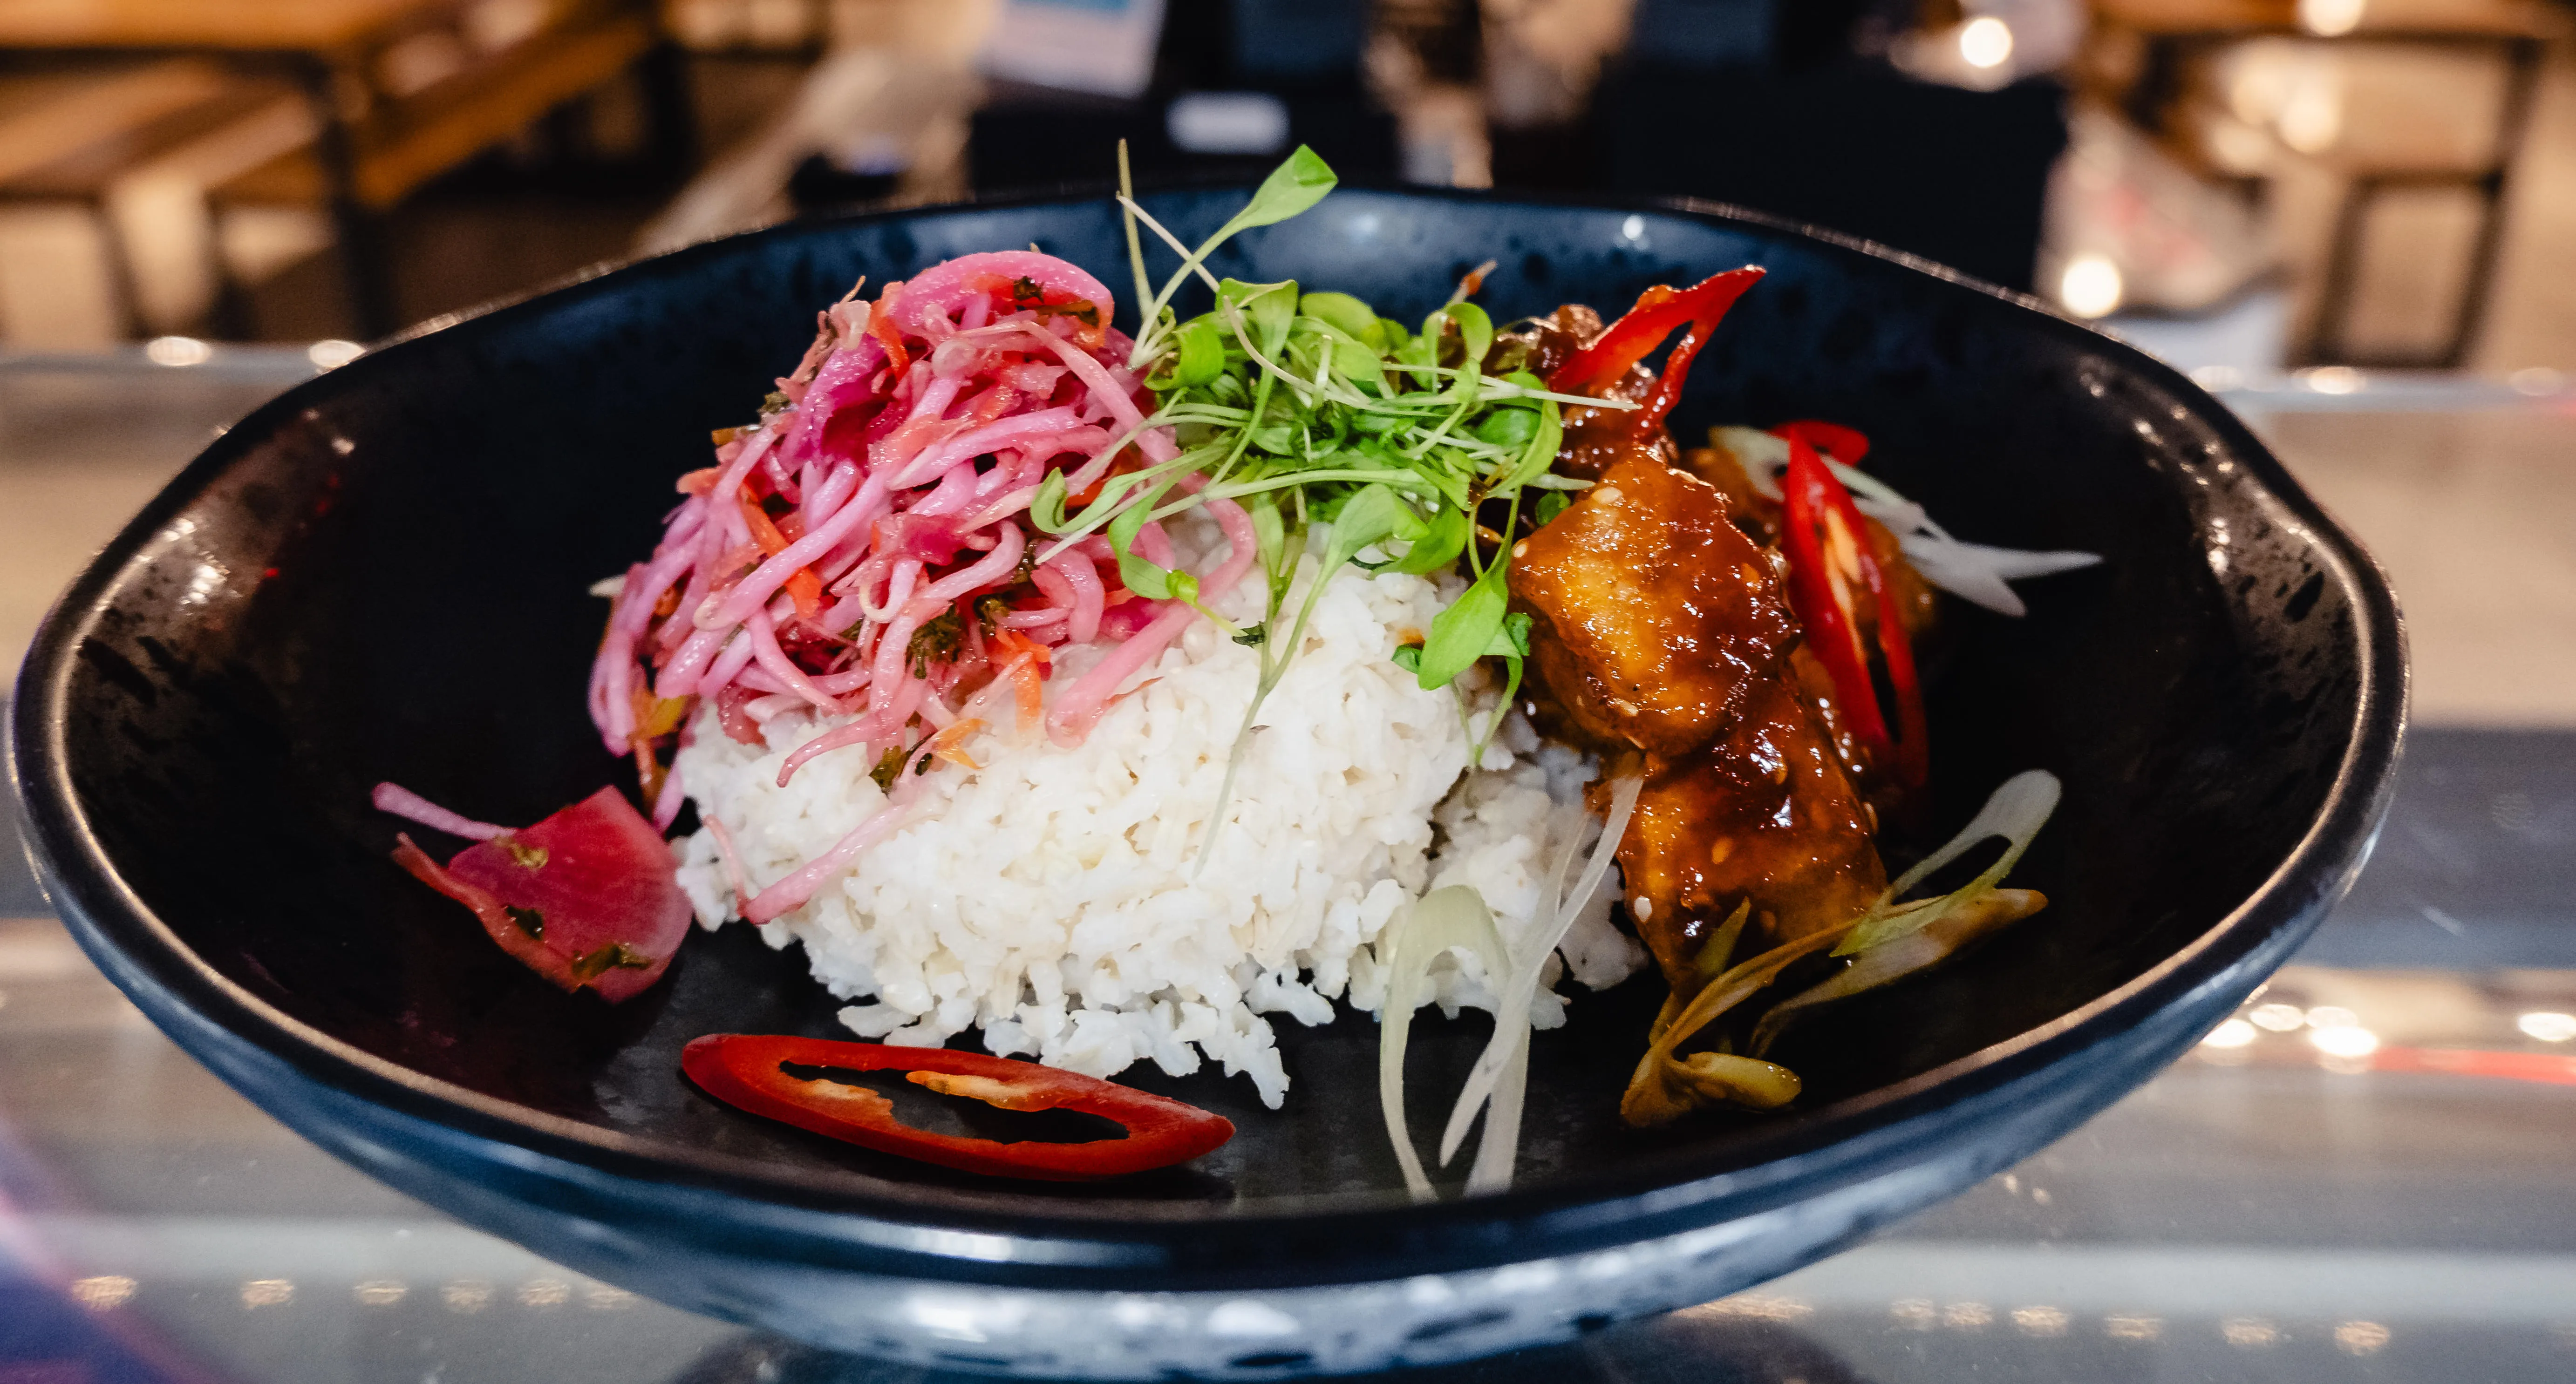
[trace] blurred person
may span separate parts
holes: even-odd
[[[1604,63],[1628,42],[1636,0],[1482,0],[1487,111],[1492,122],[1502,129],[1527,129],[1573,123],[1585,115]],[[1658,0],[1643,0],[1651,11]]]

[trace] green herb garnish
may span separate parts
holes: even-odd
[[[1154,564],[1134,547],[1142,528],[1222,497],[1243,505],[1252,517],[1268,592],[1258,640],[1219,622],[1238,641],[1261,650],[1260,682],[1239,734],[1217,808],[1220,816],[1259,709],[1298,649],[1317,596],[1344,565],[1427,576],[1454,569],[1471,584],[1434,622],[1424,647],[1405,664],[1425,690],[1446,686],[1483,657],[1507,664],[1507,700],[1528,654],[1526,618],[1508,619],[1508,542],[1524,513],[1553,518],[1572,482],[1551,475],[1567,405],[1624,407],[1614,402],[1552,392],[1511,352],[1495,355],[1496,327],[1484,309],[1461,299],[1431,312],[1416,329],[1345,293],[1305,292],[1294,282],[1256,284],[1215,277],[1204,261],[1236,233],[1292,218],[1318,203],[1338,182],[1324,161],[1302,146],[1267,178],[1244,209],[1197,247],[1186,246],[1123,191],[1121,195],[1142,317],[1129,363],[1159,399],[1139,430],[1169,426],[1180,450],[1171,459],[1110,479],[1087,505],[1071,509],[1060,477],[1049,477],[1031,506],[1031,521],[1063,545],[1096,532],[1108,538],[1127,588],[1147,597],[1199,603],[1195,577]],[[1315,524],[1328,524],[1317,573],[1299,610],[1283,607]],[[1140,225],[1181,256],[1181,266],[1157,287],[1145,273]],[[1194,278],[1213,296],[1210,310],[1183,319],[1173,302]],[[1494,505],[1504,543],[1478,542],[1478,512]]]
[[[1003,617],[1010,613],[1011,608],[1008,601],[998,595],[984,597],[976,603],[975,607],[980,626],[986,638],[994,638],[1001,634]]]
[[[1015,309],[1030,311],[1039,318],[1069,316],[1087,326],[1097,327],[1099,323],[1098,305],[1084,298],[1051,304],[1044,301],[1045,289],[1031,277],[1023,276],[1013,284],[1013,305]]]
[[[890,793],[907,756],[907,752],[898,744],[888,748],[870,772],[870,777],[882,791]]]
[[[504,912],[519,929],[533,939],[542,940],[545,933],[545,919],[541,911],[537,909],[504,905]]]
[[[913,676],[926,678],[932,665],[953,662],[961,651],[964,633],[963,624],[955,608],[951,607],[916,628],[907,646],[907,655]]]

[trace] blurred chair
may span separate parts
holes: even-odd
[[[2337,184],[2307,326],[2292,351],[2297,363],[2456,369],[2473,345],[2490,298],[2510,176],[2527,130],[2546,41],[2562,22],[2534,0],[2094,0],[2099,27],[2086,68],[2088,79],[2173,152],[2208,177],[2235,181],[2258,198],[2291,176],[2320,173]],[[2352,331],[2374,213],[2397,195],[2460,193],[2476,208],[2458,288],[2428,347],[2373,350],[2355,344]]]
[[[694,51],[702,53],[785,55],[820,58],[830,45],[837,6],[833,0],[663,0],[665,22],[675,37]]]
[[[21,77],[0,83],[0,205],[74,207],[89,219],[99,247],[113,328],[127,337],[187,327],[204,308],[202,206],[181,174],[175,228],[169,212],[171,175],[210,140],[221,141],[247,126],[276,126],[282,112],[296,143],[300,95],[284,83],[237,76],[212,63],[178,59],[118,66],[93,73]],[[152,254],[169,231],[184,243],[174,286],[168,256]]]
[[[2070,146],[2051,180],[2039,284],[2071,312],[2091,318],[2119,311],[2185,322],[2236,312],[2249,295],[2277,302],[2278,257],[2259,202],[2242,184],[2198,170],[2096,100],[2078,99],[2069,111]],[[2255,359],[2234,363],[2245,369],[2278,370],[2284,362],[2285,341]]]
[[[655,0],[300,0],[254,4],[239,0],[121,0],[117,3],[38,2],[0,5],[0,57],[11,71],[44,74],[74,60],[190,55],[247,80],[290,83],[309,117],[302,128],[268,147],[233,140],[221,154],[178,160],[183,170],[211,182],[213,199],[225,206],[315,206],[329,213],[359,335],[377,335],[395,326],[383,213],[424,182],[515,136],[627,70],[641,78],[652,160],[675,169],[689,158],[694,132],[677,51],[660,41]],[[93,128],[54,128],[22,141],[36,164],[62,162],[27,194],[99,202],[101,185],[131,181],[114,170],[157,150],[144,147],[206,121],[169,105],[125,120],[123,137],[104,119]]]
[[[650,163],[675,169],[692,157],[693,129],[673,52],[662,43],[652,13],[632,6],[589,0],[536,7],[537,17],[521,30],[494,35],[431,29],[386,50],[372,66],[360,113],[348,126],[351,190],[359,210],[380,217],[428,181],[507,141],[624,74],[635,73],[645,88]],[[332,190],[316,148],[287,150],[210,188],[209,197],[219,222],[256,209],[327,207]],[[219,265],[232,325],[239,326],[244,288],[229,262]]]

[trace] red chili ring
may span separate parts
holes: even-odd
[[[1184,1162],[1223,1146],[1235,1133],[1231,1121],[1183,1102],[1039,1064],[939,1048],[907,1047],[773,1035],[717,1034],[696,1038],[683,1050],[683,1070],[703,1091],[740,1109],[871,1149],[965,1171],[1007,1177],[1071,1181],[1119,1176]],[[934,1091],[984,1100],[998,1108],[1026,1111],[1065,1109],[1101,1116],[1125,1127],[1124,1137],[1077,1143],[1004,1142],[931,1133],[896,1120],[891,1099],[869,1088],[790,1076],[781,1069],[785,1063],[863,1071],[893,1070]]]

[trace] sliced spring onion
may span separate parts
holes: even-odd
[[[1857,955],[1850,966],[1830,978],[1772,1007],[1757,1024],[1747,1045],[1756,1057],[1766,1053],[1796,1015],[1812,1007],[1886,985],[1942,962],[1969,943],[2044,908],[2047,899],[2035,890],[1995,889],[1946,911],[1938,921]]]
[[[1687,1082],[1702,1098],[1730,1102],[1756,1109],[1775,1109],[1795,1099],[1803,1087],[1800,1078],[1787,1068],[1753,1057],[1702,1051],[1672,1063],[1678,1079]]]
[[[1695,1083],[1677,1086],[1674,1056],[1677,1049],[1718,1017],[1774,982],[1789,965],[1827,949],[1842,935],[1842,929],[1834,929],[1781,945],[1735,966],[1708,983],[1667,1023],[1659,1023],[1659,1030],[1641,1060],[1621,1104],[1622,1117],[1633,1126],[1648,1127],[1663,1124],[1688,1112],[1698,1103]]]
[[[1573,889],[1558,897],[1554,919],[1515,956],[1507,982],[1498,986],[1494,1035],[1465,1082],[1443,1135],[1439,1159],[1444,1166],[1454,1156],[1475,1116],[1510,1073],[1525,1072],[1530,1025],[1528,1015],[1545,961],[1554,953],[1608,872],[1644,784],[1641,775],[1613,781],[1609,809],[1598,844]],[[1489,1168],[1482,1147],[1469,1181],[1470,1191],[1507,1186],[1517,1146],[1517,1101],[1507,1113],[1499,1101],[1489,1118],[1487,1148],[1502,1148]]]
[[[1704,945],[1695,960],[1695,969],[1704,980],[1714,978],[1727,969],[1751,912],[1751,898],[1743,899]]]
[[[2015,865],[2053,812],[2061,796],[2060,780],[2045,770],[2029,770],[1999,785],[1980,811],[1957,836],[1904,873],[1882,896],[1880,902],[1859,920],[1834,954],[1851,956],[1888,943],[1932,925],[1954,909],[1994,888]],[[1961,889],[1923,904],[1893,905],[1893,901],[1989,837],[2005,839],[2007,847],[1993,864]]]
[[[2061,789],[2055,776],[2034,769],[2004,782],[1962,832],[1903,875],[1853,921],[1781,945],[1722,971],[1677,1009],[1669,1000],[1622,1101],[1622,1117],[1641,1128],[1665,1123],[1712,1099],[1769,1108],[1796,1095],[1775,1077],[1738,1063],[1760,1058],[1796,1011],[1887,983],[1935,964],[1974,939],[2039,910],[2046,899],[2033,891],[1994,888],[2028,847],[2059,801]],[[1776,1006],[1755,1026],[1751,1058],[1703,1062],[1711,1054],[1678,1055],[1678,1049],[1707,1025],[1777,981],[1791,964],[1829,950],[1858,958],[1830,979]],[[1988,837],[2003,837],[2008,847],[1995,863],[1964,888],[1926,900],[1894,901]]]
[[[1390,940],[1386,999],[1381,1014],[1379,1093],[1383,1118],[1409,1191],[1418,1200],[1430,1200],[1434,1192],[1411,1138],[1403,1109],[1403,1067],[1414,1011],[1424,1002],[1429,969],[1442,954],[1457,948],[1480,958],[1489,977],[1501,978],[1508,969],[1507,956],[1489,910],[1476,890],[1463,885],[1436,890],[1402,909],[1387,922],[1385,932]]]

